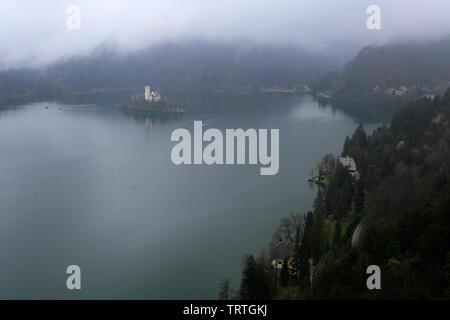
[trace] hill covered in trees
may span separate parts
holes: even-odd
[[[0,72],[0,97],[33,94],[46,94],[50,92],[67,93],[103,89],[142,88],[144,84],[149,83],[154,87],[166,89],[208,90],[247,93],[262,87],[279,86],[285,88],[303,88],[306,80],[316,77],[338,67],[339,63],[334,57],[309,52],[296,46],[257,46],[246,43],[228,43],[197,41],[184,41],[175,43],[167,42],[137,51],[124,53],[113,45],[102,45],[88,55],[62,59],[40,70],[24,69]]]
[[[312,86],[315,93],[339,101],[354,101],[382,105],[399,106],[411,98],[427,94],[442,94],[450,83],[450,37],[438,41],[428,42],[414,42],[399,44],[392,44],[381,46],[366,46],[350,61],[344,67],[341,71],[331,72],[313,82]]]
[[[293,248],[292,254],[286,257],[282,270],[276,270],[272,263],[275,256],[262,253],[258,259],[248,255],[244,260],[241,287],[241,299],[261,298],[360,299],[450,298],[450,89],[441,97],[412,100],[397,111],[390,125],[383,125],[368,136],[361,126],[344,143],[342,155],[350,155],[358,165],[359,179],[350,175],[347,169],[329,155],[322,161],[322,174],[327,176],[329,182],[327,187],[318,192],[312,211],[303,215],[299,214],[283,219],[271,242],[272,249],[282,242]],[[381,270],[381,290],[368,290],[366,286],[367,275],[366,270],[369,265],[378,265]]]
[[[18,69],[14,70],[9,70],[0,72],[0,105],[4,99],[18,97],[33,96],[37,98],[49,97],[58,94],[58,88],[56,82],[47,78],[44,71],[31,69]]]

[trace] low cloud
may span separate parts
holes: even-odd
[[[378,44],[393,40],[427,39],[441,37],[448,34],[450,30],[448,15],[450,4],[447,0],[413,1],[367,1],[363,0],[353,1],[316,0],[312,1],[286,0],[268,1],[252,0],[244,1],[230,0],[226,1],[174,0],[161,1],[131,0],[76,0],[48,1],[2,0],[0,4],[0,58],[4,68],[26,65],[34,66],[49,63],[59,58],[89,53],[92,49],[103,43],[113,43],[118,49],[126,52],[140,49],[159,42],[195,39],[218,41],[249,41],[256,44],[272,45],[295,44],[314,51],[338,52],[343,48],[356,48],[366,44]],[[371,31],[366,28],[366,8],[373,3],[381,8],[382,30]],[[71,30],[67,28],[67,9],[70,4],[81,7],[81,30]]]

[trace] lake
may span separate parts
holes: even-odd
[[[231,277],[234,290],[239,288],[242,256],[247,253],[258,254],[262,246],[267,246],[280,219],[292,213],[302,213],[311,209],[316,190],[307,181],[311,168],[327,153],[340,153],[345,137],[353,132],[361,121],[328,106],[321,106],[309,96],[276,94],[242,95],[191,93],[174,95],[189,112],[181,114],[152,115],[143,113],[124,112],[116,107],[125,93],[107,95],[77,95],[55,101],[27,103],[0,108],[0,298],[41,299],[63,298],[110,299],[216,299],[220,278]],[[170,155],[174,143],[170,141],[171,132],[177,128],[193,129],[193,120],[202,120],[205,128],[217,128],[224,132],[225,128],[278,128],[280,133],[280,165],[278,175],[260,176],[259,165],[173,165]],[[66,289],[66,267],[73,264],[81,266],[81,291]],[[371,131],[377,124],[365,124],[366,130]]]

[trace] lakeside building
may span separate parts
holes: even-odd
[[[293,270],[292,264],[294,252],[294,249],[292,244],[288,242],[282,242],[277,245],[271,248],[271,252],[273,260],[272,261],[271,265],[279,270],[283,269],[282,268],[284,263],[284,259],[287,259],[288,266],[289,270]]]
[[[340,163],[344,166],[353,177],[357,179],[359,178],[359,174],[357,170],[356,164],[353,158],[347,155],[346,157],[340,157],[339,159]]]

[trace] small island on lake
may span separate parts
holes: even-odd
[[[151,91],[150,86],[146,84],[144,92],[144,95],[140,94],[134,95],[123,101],[120,105],[120,107],[125,109],[141,111],[160,112],[185,112],[186,110],[180,107],[176,102],[168,100],[167,97],[162,97],[158,90]]]

